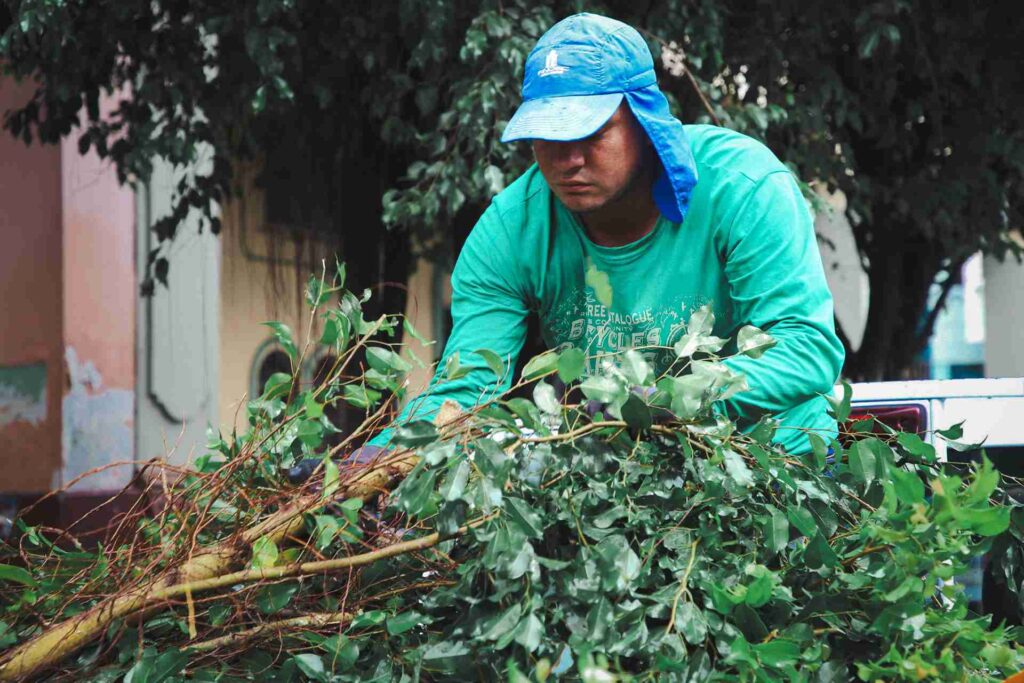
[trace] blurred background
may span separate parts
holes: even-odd
[[[208,430],[244,430],[246,397],[259,394],[267,377],[291,366],[263,321],[279,319],[304,335],[308,322],[302,296],[307,278],[345,262],[349,288],[371,290],[371,313],[403,311],[432,346],[413,341],[410,349],[428,363],[439,357],[449,327],[449,274],[462,242],[491,197],[533,162],[527,144],[500,145],[500,133],[517,105],[524,57],[548,26],[577,10],[603,13],[636,26],[650,42],[664,89],[682,121],[729,126],[762,140],[797,173],[815,213],[822,258],[835,299],[837,325],[848,353],[844,375],[854,381],[1023,377],[1024,373],[1024,219],[1024,36],[1017,18],[1019,2],[957,3],[917,0],[830,3],[788,0],[577,2],[400,0],[372,3],[259,0],[244,3],[143,0],[0,0],[0,407],[0,516],[7,516],[50,489],[66,488],[34,513],[63,525],[132,484],[138,462],[167,454],[181,464],[202,453]],[[331,357],[312,354],[297,371],[310,383]],[[339,407],[331,417],[341,429],[361,415]],[[425,385],[430,373],[422,368],[411,375],[411,394]]]

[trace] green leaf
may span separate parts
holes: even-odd
[[[374,346],[366,348],[366,358],[369,366],[385,374],[408,372],[412,367],[407,361],[403,359],[396,353],[390,349],[381,347]]]
[[[324,473],[322,495],[322,499],[327,500],[333,498],[340,485],[340,474],[338,466],[330,456],[324,458],[323,462],[324,468]]]
[[[29,571],[21,567],[3,564],[0,567],[0,580],[15,582],[33,588],[37,586],[38,584]]]
[[[503,378],[506,372],[505,368],[505,364],[498,354],[488,349],[479,349],[474,352],[482,357],[490,370],[499,378]]]
[[[760,643],[753,645],[751,649],[764,666],[779,667],[791,666],[800,661],[802,650],[799,644],[790,640],[782,638],[777,638],[766,643]]]
[[[722,349],[728,340],[713,335],[685,334],[673,345],[674,350],[678,358],[688,358],[697,352],[710,353],[715,353]]]
[[[628,381],[635,386],[644,386],[650,383],[653,378],[654,373],[651,367],[642,354],[634,349],[627,349],[623,355],[622,364],[623,371]]]
[[[659,383],[659,386],[664,386],[672,397],[671,410],[679,419],[694,419],[709,407],[709,389],[705,380],[697,375],[690,374],[677,378],[670,378],[665,384]]]
[[[968,489],[966,500],[967,504],[974,504],[983,502],[988,500],[999,484],[1000,476],[999,472],[994,469],[991,462],[986,456],[982,455],[982,466],[975,473],[973,479]]]
[[[327,658],[330,665],[330,670],[346,670],[351,669],[358,659],[359,653],[359,647],[352,639],[340,634],[336,634],[325,639],[318,647],[327,653]]]
[[[694,335],[704,336],[712,334],[715,318],[710,305],[703,305],[692,313],[688,321],[686,330],[687,334]]]
[[[431,496],[434,491],[434,485],[437,474],[437,470],[432,469],[428,470],[422,469],[422,461],[401,483],[394,495],[397,505],[409,515],[415,517],[420,517],[431,511],[434,506],[429,505]]]
[[[345,384],[343,390],[343,396],[344,400],[352,405],[365,410],[378,401],[382,395],[377,391],[368,388],[360,382],[359,384]]]
[[[534,403],[522,398],[513,398],[506,402],[506,406],[521,420],[524,428],[537,430],[542,427],[542,422],[540,412]]]
[[[403,330],[413,339],[425,346],[429,346],[434,344],[434,342],[424,337],[414,326],[409,320],[408,318],[403,318]]]
[[[155,660],[152,671],[147,679],[147,683],[162,683],[177,676],[186,666],[189,662],[189,657],[186,653],[176,649],[163,651]]]
[[[534,402],[540,410],[549,415],[558,415],[562,413],[562,408],[561,404],[556,397],[554,387],[544,381],[538,381],[535,386],[533,392]]]
[[[807,566],[811,568],[827,567],[835,567],[838,563],[838,558],[834,550],[830,547],[826,538],[818,531],[813,537],[806,547],[804,554],[804,561]]]
[[[894,487],[895,492],[899,500],[908,505],[924,502],[924,485],[916,472],[912,471],[908,471],[896,466],[890,466],[889,471],[890,479]]]
[[[445,363],[445,378],[449,381],[454,381],[466,376],[474,369],[470,366],[462,366],[460,363],[460,353],[456,351],[449,356]]]
[[[902,446],[912,455],[920,457],[929,462],[934,462],[936,457],[936,452],[933,446],[923,441],[917,434],[911,433],[900,433],[896,435],[898,443]]]
[[[262,399],[266,400],[270,400],[287,396],[290,391],[292,383],[292,376],[285,373],[275,372],[266,380],[263,390]]]
[[[751,471],[739,454],[732,450],[725,450],[723,454],[725,469],[731,479],[738,485],[744,487],[748,487],[753,486],[754,482]]]
[[[324,411],[323,405],[317,402],[312,392],[305,393],[304,402],[304,407],[308,418],[313,419],[318,419],[323,415]]]
[[[380,624],[384,623],[387,618],[387,613],[382,610],[370,610],[359,614],[353,619],[349,627],[351,629],[356,629],[379,626]]]
[[[847,451],[850,469],[856,479],[865,485],[869,485],[874,480],[876,472],[876,460],[875,455],[869,444],[863,441],[858,441]]]
[[[279,554],[277,546],[272,539],[266,536],[261,536],[252,544],[252,554],[250,566],[254,569],[259,569],[273,567],[277,562]]]
[[[789,505],[787,508],[787,517],[790,523],[803,535],[810,536],[817,532],[817,524],[812,514],[807,509]]]
[[[1011,509],[1007,507],[991,507],[986,509],[976,510],[968,510],[963,513],[971,529],[980,536],[996,536],[1003,533],[1009,526]]]
[[[348,520],[354,523],[358,518],[358,511],[363,508],[363,501],[359,498],[349,498],[341,503],[340,507]]]
[[[789,541],[789,523],[785,514],[776,508],[772,507],[769,514],[765,519],[765,540],[769,549],[775,553],[782,552],[786,547]]]
[[[556,352],[548,350],[530,359],[524,367],[522,374],[524,379],[533,379],[554,372],[557,368],[559,355]]]
[[[188,663],[189,659],[188,655],[178,650],[167,650],[159,654],[154,647],[147,647],[142,655],[125,675],[123,679],[125,683],[161,683],[172,679],[177,681],[177,675]]]
[[[389,634],[393,636],[408,631],[422,623],[429,623],[429,620],[423,615],[415,611],[406,611],[388,618],[386,627]]]
[[[777,340],[767,333],[756,327],[751,325],[746,325],[740,329],[737,335],[737,344],[738,352],[752,358],[760,358],[764,352],[776,345]]]
[[[425,420],[417,420],[403,425],[395,430],[395,443],[400,446],[408,448],[417,448],[431,443],[437,440],[439,435],[435,426],[432,422]]]
[[[583,393],[588,399],[596,400],[602,403],[611,404],[616,404],[625,400],[626,396],[626,390],[620,383],[608,377],[597,375],[586,378],[580,386]]]
[[[716,400],[724,400],[740,392],[745,391],[749,388],[744,374],[732,371],[729,367],[718,361],[694,360],[690,365],[693,375],[703,381]]]
[[[486,626],[481,638],[487,640],[496,641],[508,635],[512,634],[519,622],[522,612],[522,606],[519,602],[514,604],[495,618]]]
[[[440,490],[442,497],[449,502],[457,500],[461,497],[465,490],[471,470],[468,460],[463,459],[458,464],[448,475]]]
[[[513,524],[525,535],[529,538],[542,538],[544,527],[544,523],[541,515],[529,507],[526,502],[518,498],[510,497],[506,499],[506,510],[509,516],[509,522]]]
[[[299,591],[299,586],[294,580],[281,583],[273,584],[260,589],[255,598],[258,609],[265,614],[272,614],[279,611],[288,605],[292,598]]]
[[[753,608],[757,608],[767,604],[772,595],[774,584],[771,573],[765,569],[762,573],[755,578],[751,583],[747,585],[747,591],[744,597],[744,602]]]
[[[627,399],[621,409],[622,418],[630,428],[638,430],[647,430],[653,425],[653,418],[650,409],[638,395],[630,393]]]
[[[579,379],[583,374],[586,361],[586,355],[581,349],[574,347],[570,347],[562,352],[559,356],[557,367],[558,376],[564,383],[569,384]]]
[[[314,449],[322,443],[323,437],[323,426],[319,421],[306,419],[299,422],[297,432],[297,437],[307,449]]]
[[[321,656],[313,653],[304,653],[302,654],[292,655],[292,659],[303,674],[314,681],[326,681],[328,678],[323,661]]]
[[[520,620],[514,634],[514,641],[518,643],[531,653],[539,647],[544,631],[543,623],[539,620],[535,614],[531,613]]]
[[[337,518],[331,515],[314,515],[315,529],[314,544],[317,549],[321,551],[327,548],[337,535],[340,527],[340,524]]]
[[[210,625],[215,627],[220,626],[226,623],[233,612],[233,608],[229,605],[223,604],[214,604],[208,611],[208,618]]]
[[[465,642],[458,640],[442,640],[436,642],[424,650],[422,656],[425,661],[440,660],[463,656],[469,654],[470,651]]]
[[[681,633],[687,642],[695,646],[702,645],[707,638],[708,628],[707,622],[702,611],[691,601],[687,600],[680,603],[677,609],[675,627],[677,631]]]
[[[831,394],[824,395],[831,407],[836,420],[840,423],[844,423],[848,420],[851,411],[852,393],[852,387],[848,381],[842,380],[843,398],[838,400]]]
[[[289,326],[283,323],[275,321],[268,321],[261,324],[271,328],[274,332],[274,336],[281,347],[289,357],[293,363],[297,360],[298,352],[294,339],[293,333]]]
[[[815,465],[818,471],[823,471],[828,463],[828,447],[824,440],[819,435],[812,433],[808,433],[807,436],[812,449],[812,454],[814,458]]]
[[[963,420],[946,429],[942,430],[936,430],[937,434],[948,440],[960,440],[963,436]]]
[[[320,339],[320,343],[326,346],[335,346],[338,348],[345,348],[348,343],[351,330],[351,323],[347,317],[335,315],[331,315],[324,321],[324,328]]]

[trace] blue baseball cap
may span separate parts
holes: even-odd
[[[502,133],[502,142],[526,139],[567,141],[583,139],[596,133],[625,101],[653,143],[663,167],[653,187],[654,199],[660,211],[672,222],[683,222],[697,177],[693,156],[682,125],[671,113],[666,99],[659,89],[651,51],[639,32],[627,24],[595,14],[580,13],[558,22],[543,35],[527,58],[522,91],[523,101]]]

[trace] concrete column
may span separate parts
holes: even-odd
[[[1013,257],[1008,257],[1004,263],[988,256],[984,263],[985,287],[985,374],[989,377],[1024,377],[1024,300],[1024,265],[1019,264]]]

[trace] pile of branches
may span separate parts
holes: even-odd
[[[210,439],[209,451],[186,469],[150,462],[159,510],[140,508],[118,520],[100,545],[79,543],[70,533],[19,523],[17,539],[0,557],[0,680],[146,681],[567,680],[598,681],[657,680],[681,681],[1000,680],[1024,667],[1018,632],[970,610],[960,581],[973,559],[990,552],[1011,589],[1018,586],[1024,517],[989,462],[956,472],[918,435],[894,432],[867,419],[841,441],[809,434],[814,453],[796,457],[772,445],[778,425],[768,417],[742,431],[713,406],[745,383],[722,363],[706,309],[692,318],[672,372],[657,376],[639,349],[589,361],[576,349],[532,358],[516,386],[531,388],[533,399],[498,397],[467,413],[445,408],[433,421],[413,421],[394,431],[393,447],[369,463],[344,457],[379,427],[413,360],[388,341],[405,325],[396,315],[364,321],[361,298],[343,289],[340,279],[311,279],[307,297],[313,309],[303,351],[285,325],[271,325],[297,366],[318,344],[332,347],[339,361],[321,384],[304,388],[288,375],[276,375],[247,407],[250,428],[243,436]],[[368,414],[362,427],[341,439],[323,410],[338,401],[361,406]],[[449,378],[472,372],[510,372],[496,355],[483,351],[446,364]],[[736,352],[757,356],[772,345],[770,336],[748,327]],[[309,457],[320,462],[301,486],[288,482],[288,468]],[[849,415],[849,393],[832,407],[841,421]]]

